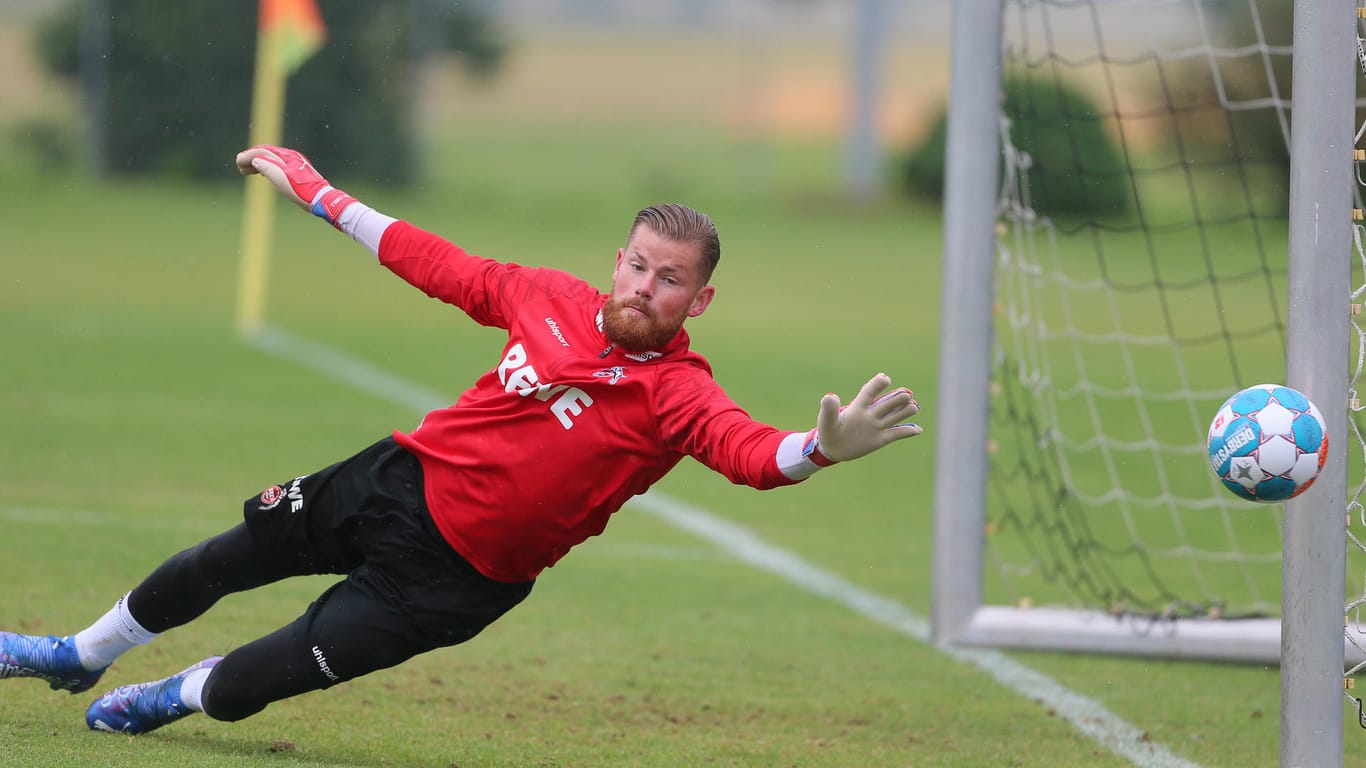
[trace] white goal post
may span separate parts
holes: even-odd
[[[1002,156],[1002,36],[1005,0],[956,0],[953,9],[951,71],[944,195],[943,301],[937,402],[932,637],[936,645],[1020,648],[1282,664],[1281,765],[1342,765],[1343,667],[1363,662],[1362,651],[1344,639],[1345,515],[1348,509],[1347,464],[1351,279],[1354,121],[1358,44],[1357,0],[1298,0],[1294,3],[1293,98],[1294,129],[1291,133],[1285,337],[1285,383],[1311,395],[1328,423],[1332,452],[1314,488],[1286,505],[1281,527],[1280,614],[1237,618],[1115,611],[1104,608],[984,604],[983,574],[987,564],[990,402],[994,394],[992,350],[996,332],[998,243]],[[1081,5],[1103,6],[1106,0],[1091,0]]]

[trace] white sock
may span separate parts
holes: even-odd
[[[110,610],[89,627],[74,636],[75,645],[82,666],[91,671],[106,667],[126,651],[155,639],[158,635],[143,628],[130,614],[127,607],[127,595],[123,595]]]
[[[213,669],[212,668],[195,670],[186,675],[182,682],[180,695],[183,703],[188,709],[198,712],[203,712],[202,697],[203,686]]]

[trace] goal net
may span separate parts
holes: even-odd
[[[989,372],[984,516],[978,552],[960,553],[981,560],[981,603],[959,641],[982,644],[1275,662],[1280,654],[1283,505],[1251,504],[1228,493],[1210,470],[1205,440],[1211,417],[1230,394],[1252,384],[1286,382],[1292,20],[1291,0],[1008,0],[1004,5],[991,354]],[[1362,508],[1362,438],[1351,406],[1352,435],[1330,435],[1349,455],[1348,657],[1366,646],[1359,615],[1366,602],[1366,512]],[[1361,376],[1366,338],[1354,323],[1352,388]],[[963,597],[936,584],[937,603]],[[1364,254],[1353,284],[1362,285]]]

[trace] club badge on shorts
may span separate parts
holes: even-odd
[[[304,505],[304,496],[301,484],[308,474],[294,479],[289,485],[287,489],[278,485],[274,485],[262,492],[259,498],[260,502],[259,509],[264,512],[275,508],[287,497],[290,501],[290,509],[291,513],[300,511]]]
[[[263,511],[270,510],[276,507],[285,496],[284,489],[278,485],[274,485],[259,494],[260,504],[259,509]]]

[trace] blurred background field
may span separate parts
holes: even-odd
[[[937,377],[942,241],[939,207],[900,194],[898,160],[930,132],[948,88],[948,2],[889,3],[875,120],[881,166],[875,188],[849,188],[853,2],[628,3],[520,0],[495,6],[506,57],[491,78],[472,77],[457,54],[436,53],[410,75],[415,175],[403,186],[341,164],[320,169],[363,200],[492,258],[564,268],[604,287],[634,211],[657,200],[681,200],[713,215],[723,240],[717,302],[688,328],[725,388],[759,420],[806,429],[824,392],[851,393],[878,369],[916,390],[928,434],[790,489],[757,494],[685,461],[658,489],[752,529],[765,540],[925,616],[929,608],[933,447]],[[5,682],[0,702],[0,765],[576,766],[580,765],[1099,766],[1128,764],[1041,705],[916,641],[741,563],[629,506],[606,531],[545,574],[529,602],[473,642],[324,693],[281,703],[241,725],[194,720],[136,740],[84,733],[85,697],[56,696],[32,681]],[[0,628],[61,633],[81,628],[166,556],[238,521],[240,500],[264,487],[339,459],[422,416],[244,344],[233,329],[243,189],[226,154],[216,175],[88,174],[79,89],[45,72],[33,50],[34,31],[60,3],[0,0],[0,265],[0,584]],[[281,205],[268,290],[267,321],[452,398],[493,363],[503,339],[376,268],[357,245]],[[1201,765],[1272,765],[1277,750],[1278,674],[1270,668],[1024,653],[1011,655],[1135,724],[1151,741]],[[227,599],[202,620],[120,660],[109,684],[152,678],[260,635],[295,616],[328,581],[310,578]],[[292,100],[314,88],[307,66],[289,83]]]

